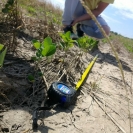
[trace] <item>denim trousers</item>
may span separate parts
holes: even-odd
[[[75,19],[85,14],[87,14],[86,10],[84,8],[80,2],[80,0],[66,0],[65,2],[65,6],[63,14],[62,21],[63,25],[70,25],[74,19]],[[89,20],[85,20],[87,21],[78,22],[82,25],[80,25],[80,29],[86,34],[89,36],[94,37],[100,39],[102,39],[104,37],[94,21],[91,19]],[[96,17],[98,22],[99,22],[101,26],[107,26],[109,27],[107,23],[102,17],[102,15],[101,17],[100,15]]]

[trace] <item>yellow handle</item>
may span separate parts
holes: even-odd
[[[81,77],[81,79],[77,82],[76,87],[75,89],[78,90],[87,76],[92,68],[98,56],[97,54],[95,57],[88,66]]]

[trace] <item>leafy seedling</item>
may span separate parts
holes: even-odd
[[[38,67],[40,60],[44,57],[48,57],[53,55],[56,51],[56,46],[53,42],[52,44],[52,39],[50,37],[46,37],[43,41],[41,44],[41,42],[37,40],[33,40],[32,43],[33,45],[36,50],[36,52],[35,56],[31,57],[32,60],[36,62],[36,68],[35,68],[37,72],[36,73],[40,78],[43,74],[40,72],[38,72]],[[34,76],[30,74],[29,76],[28,74],[28,77],[29,81],[34,82],[35,78],[35,76]]]
[[[98,45],[99,41],[93,39],[88,37],[89,36],[84,36],[80,38],[78,38],[77,43],[78,41],[78,46],[84,50],[86,51],[89,50],[89,51],[93,51],[93,50],[98,48]]]
[[[60,43],[61,47],[65,50],[67,50],[75,45],[73,44],[78,42],[75,41],[77,40],[72,40],[71,37],[71,32],[69,31],[65,33],[59,33],[60,36],[62,40],[61,41]]]
[[[42,43],[41,44],[38,40],[34,40],[32,41],[33,45],[37,51],[36,52],[36,56],[35,56],[31,58],[35,61],[42,59],[42,57],[45,57],[43,56],[47,57],[53,55],[56,51],[56,46],[53,42],[52,44],[52,39],[49,37],[48,37],[44,39]]]
[[[95,40],[91,38],[89,42],[90,45],[89,50],[92,51],[96,49],[98,49],[98,45],[99,41],[97,40]]]

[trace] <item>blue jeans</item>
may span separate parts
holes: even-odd
[[[66,0],[65,3],[65,8],[64,10],[62,23],[65,25],[70,25],[73,20],[87,13],[86,11],[80,2],[80,0]],[[94,37],[100,39],[104,38],[104,37],[99,29],[93,20],[91,19],[92,20],[88,20],[80,22],[81,26],[80,24],[80,29],[86,34],[89,36]],[[97,20],[100,24],[102,26],[107,26],[109,27],[105,20],[100,16],[99,17],[98,15]]]

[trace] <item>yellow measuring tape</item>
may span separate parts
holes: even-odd
[[[75,89],[78,90],[87,76],[91,70],[94,64],[95,63],[98,56],[97,54],[92,61],[90,63],[82,75],[81,78],[77,83]]]

